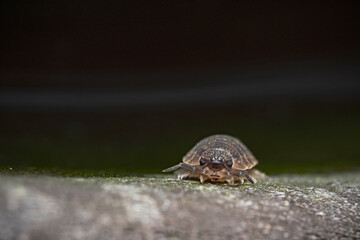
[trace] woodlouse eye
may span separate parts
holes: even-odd
[[[229,161],[225,164],[230,168],[231,168],[233,164],[233,163],[232,159],[231,161]]]
[[[206,162],[202,157],[200,160],[200,165],[204,165]]]

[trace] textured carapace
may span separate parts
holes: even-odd
[[[181,168],[186,171],[177,175],[180,179],[187,177],[200,179],[201,182],[207,181],[216,182],[225,182],[234,183],[234,181],[242,181],[247,180],[252,183],[256,182],[253,178],[249,176],[248,171],[253,172],[257,171],[252,169],[258,162],[258,161],[246,146],[239,139],[226,135],[213,135],[202,140],[195,145],[183,158],[183,162],[170,168],[163,170],[165,172],[169,172]]]
[[[255,166],[258,162],[257,160],[247,147],[238,139],[228,135],[214,135],[203,139],[194,146],[183,158],[183,162],[192,165],[198,165],[201,157],[217,157],[232,158],[233,163],[232,169],[243,170],[250,169]]]

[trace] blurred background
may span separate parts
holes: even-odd
[[[260,161],[258,168],[269,174],[342,171],[360,169],[360,40],[359,11],[355,1],[329,1],[325,3],[310,1],[274,1],[266,2],[244,1],[87,1],[52,0],[48,1],[5,1],[1,3],[0,106],[0,171],[36,171],[124,174],[160,173],[163,169],[178,163],[190,148],[201,139],[213,134],[224,133],[240,138]]]

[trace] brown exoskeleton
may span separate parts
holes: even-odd
[[[172,167],[163,170],[163,172],[169,172],[180,168],[183,169],[183,173],[178,174],[178,178],[182,179],[187,177],[199,179],[202,183],[206,181],[215,182],[227,182],[232,184],[236,181],[242,181],[246,180],[254,184],[257,181],[252,177],[262,177],[264,175],[258,171],[252,169],[258,162],[257,160],[247,147],[239,140],[233,137],[226,135],[213,135],[202,140],[193,147],[183,158],[184,161]]]

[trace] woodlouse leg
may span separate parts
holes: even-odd
[[[180,174],[176,177],[179,179],[183,179],[189,176],[191,174],[188,172],[184,172],[186,173]]]
[[[227,182],[231,185],[235,184],[234,183],[234,178],[232,177],[228,179],[226,179],[226,183]]]
[[[230,185],[234,184],[235,180],[233,175],[231,175],[229,171],[224,171],[226,172],[222,172],[223,177],[227,183],[231,184]]]
[[[204,172],[206,171],[202,168],[197,166],[193,166],[185,163],[181,163],[179,164],[174,166],[167,169],[163,170],[163,172],[168,172],[181,168],[188,172],[186,172],[182,174],[178,174],[178,179],[182,179],[188,177],[195,177],[199,178],[201,183],[204,183],[208,178],[202,174],[206,173]],[[194,175],[196,176],[193,176]]]
[[[204,183],[205,180],[203,175],[200,175],[199,179],[200,177],[200,182],[203,183]]]
[[[241,170],[243,171],[235,171],[231,172],[230,171],[231,175],[239,177],[245,176],[248,181],[253,184],[257,181],[256,180],[250,177],[247,172],[246,170]]]

